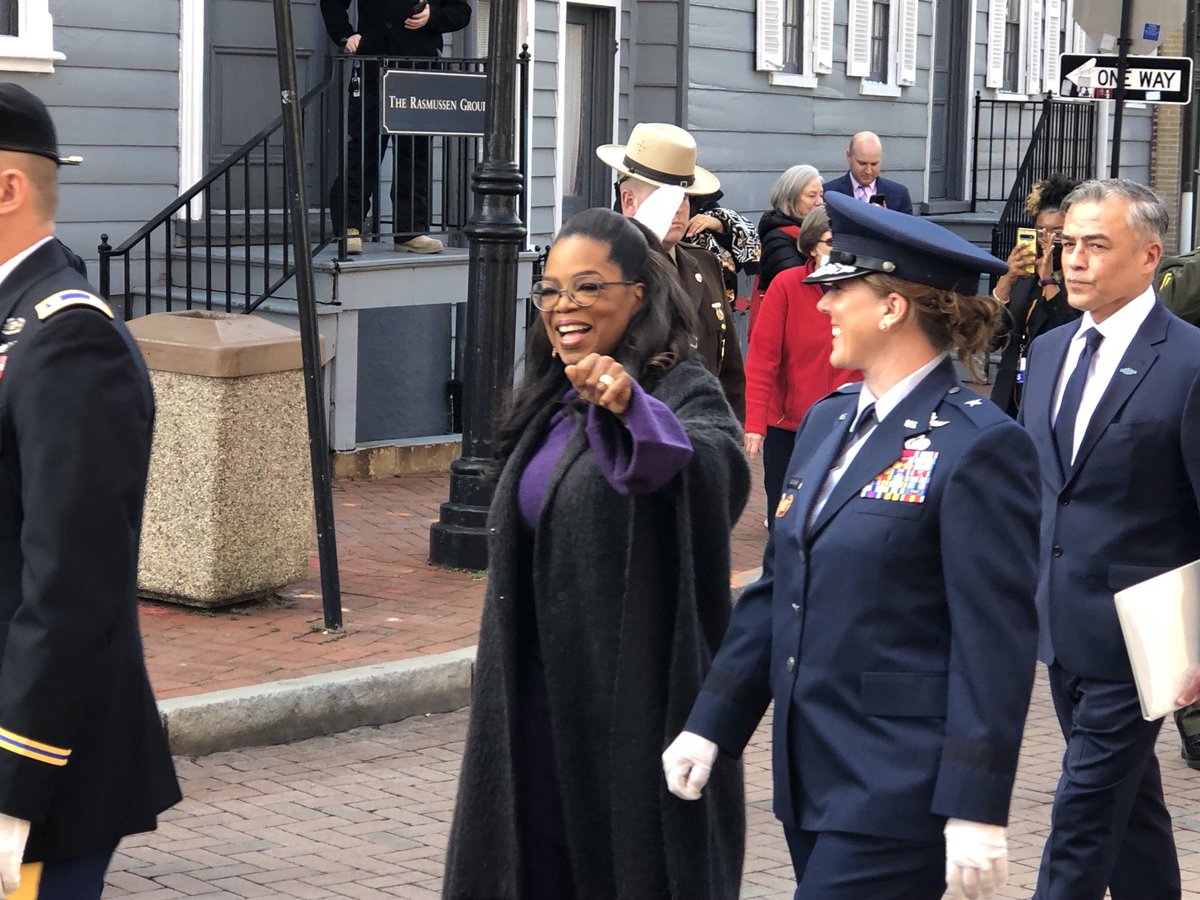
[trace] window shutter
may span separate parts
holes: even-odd
[[[900,34],[899,57],[899,73],[898,82],[902,87],[916,84],[917,68],[918,21],[918,0],[901,0],[899,27]]]
[[[871,4],[869,0],[850,0],[849,5],[847,36],[847,52],[846,73],[848,77],[867,77],[870,73]]]
[[[1005,29],[1007,0],[990,0],[989,5],[987,67],[985,85],[990,88],[999,88],[1003,86]]]
[[[1041,92],[1041,83],[1044,63],[1042,33],[1044,0],[1028,0],[1024,32],[1026,44],[1026,76],[1025,93],[1034,94]]]
[[[1061,44],[1062,13],[1061,0],[1048,0],[1045,21],[1045,90],[1057,93],[1060,87],[1060,79],[1059,56],[1062,51]]]
[[[820,74],[832,73],[833,62],[834,0],[812,0],[813,28],[813,72]]]
[[[760,71],[780,71],[784,68],[783,23],[784,11],[783,0],[757,0],[756,23],[756,69]]]

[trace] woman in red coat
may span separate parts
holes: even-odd
[[[762,454],[767,502],[768,527],[778,503],[784,475],[800,421],[811,405],[845,382],[861,380],[861,372],[838,369],[829,362],[833,339],[828,318],[816,309],[824,291],[821,285],[803,283],[829,249],[832,236],[827,212],[819,205],[805,216],[796,242],[806,264],[781,271],[770,283],[750,339],[746,365],[746,413],[744,447],[751,460]]]

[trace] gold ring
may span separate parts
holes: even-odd
[[[598,382],[603,385],[607,387],[613,384],[615,379],[610,374],[606,373],[598,377]]]

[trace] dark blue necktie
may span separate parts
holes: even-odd
[[[1085,344],[1075,367],[1068,380],[1054,425],[1053,432],[1063,472],[1069,471],[1072,461],[1076,423],[1092,359],[1104,336],[1094,327],[1088,330],[1085,336]]]

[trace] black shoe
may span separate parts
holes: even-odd
[[[1181,737],[1181,757],[1191,769],[1200,770],[1200,733],[1188,735],[1185,725],[1185,718],[1191,720],[1194,725],[1197,712],[1190,708],[1178,710],[1174,713],[1175,722]]]

